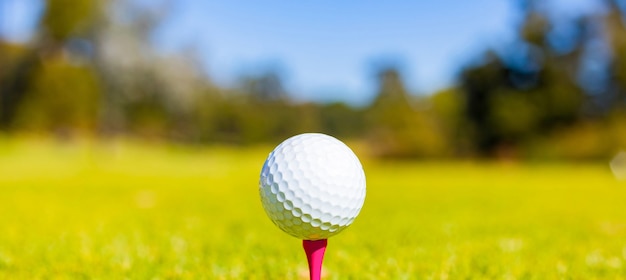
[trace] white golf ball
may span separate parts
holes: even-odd
[[[359,213],[364,202],[366,192],[365,177],[361,164],[352,150],[343,143],[335,138],[327,135],[316,133],[306,133],[289,138],[276,147],[269,155],[265,162],[261,172],[259,189],[262,203],[267,214],[274,223],[281,229],[292,236],[306,240],[316,240],[325,239],[338,233],[350,225]]]

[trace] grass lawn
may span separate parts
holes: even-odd
[[[308,276],[301,242],[281,232],[265,215],[258,196],[258,175],[270,147],[238,149],[225,147],[205,148],[185,148],[129,142],[58,144],[47,141],[21,141],[0,139],[0,279],[281,279],[304,279]],[[367,178],[367,196],[363,210],[352,226],[330,240],[324,263],[324,279],[626,279],[626,183],[615,181],[606,163],[564,163],[520,164],[456,162],[383,162],[365,159],[363,163]]]

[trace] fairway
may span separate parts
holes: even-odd
[[[58,144],[47,141],[2,140],[0,146],[0,279],[306,279],[308,272],[300,241],[280,231],[265,215],[258,194],[259,172],[271,147],[239,148],[228,147],[184,148],[168,145],[121,142]],[[615,180],[605,163],[524,163],[428,162],[408,161],[384,162],[362,157],[367,181],[367,194],[363,209],[353,225],[337,236],[330,238],[324,262],[324,279],[626,279],[626,184]]]

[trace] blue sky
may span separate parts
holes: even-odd
[[[241,74],[258,72],[268,68],[278,69],[284,76],[287,89],[298,99],[323,101],[336,100],[348,101],[357,104],[367,102],[375,90],[372,65],[379,61],[390,60],[399,61],[402,66],[405,81],[412,92],[429,93],[451,85],[460,66],[487,47],[500,45],[510,40],[518,18],[515,1],[506,0],[374,1],[369,0],[357,1],[259,1],[247,0],[225,1],[204,1],[180,0],[170,2],[171,8],[167,17],[158,28],[154,38],[155,47],[164,53],[193,49],[213,80],[222,85],[232,85]],[[17,40],[25,40],[35,25],[41,0],[0,0],[0,35]],[[592,8],[592,0],[552,0],[548,3],[561,13],[578,13]],[[160,1],[133,0],[149,4]]]
[[[11,41],[18,42],[23,42],[28,40],[31,36],[33,31],[36,27],[38,21],[38,17],[41,13],[43,0],[0,0],[0,36]]]
[[[514,10],[509,1],[495,0],[451,1],[302,1],[267,1],[261,6],[258,1],[187,1],[179,1],[171,16],[158,33],[157,41],[161,49],[170,50],[184,48],[191,45],[200,46],[202,57],[214,79],[221,83],[232,83],[236,77],[242,73],[257,71],[265,67],[276,67],[284,72],[288,89],[301,99],[326,100],[339,99],[358,103],[368,99],[374,93],[372,62],[388,59],[401,61],[408,86],[415,91],[430,92],[450,84],[460,63],[487,45],[495,45],[507,39],[515,19]]]

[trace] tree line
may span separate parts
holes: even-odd
[[[41,133],[64,137],[82,136],[111,137],[122,135],[194,144],[225,143],[240,145],[277,142],[298,133],[314,131],[362,142],[374,156],[401,158],[439,158],[468,157],[596,159],[609,157],[626,144],[626,7],[618,0],[602,0],[605,10],[570,18],[557,17],[539,1],[517,1],[522,17],[512,41],[477,54],[470,62],[460,66],[457,83],[444,90],[426,95],[415,95],[405,87],[401,69],[392,64],[379,68],[376,76],[377,94],[367,106],[355,107],[342,103],[295,102],[285,88],[280,75],[275,70],[241,77],[234,87],[217,86],[201,70],[192,53],[163,55],[154,50],[149,38],[166,9],[147,9],[131,1],[102,1],[48,0],[32,42],[19,44],[0,40],[0,130],[7,134]]]

